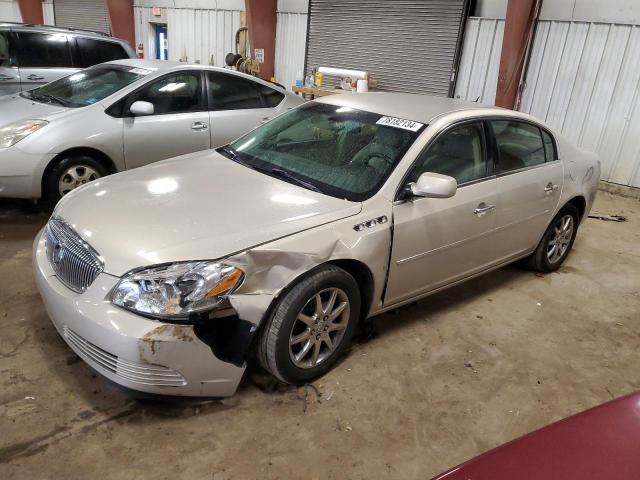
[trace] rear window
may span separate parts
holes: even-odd
[[[541,132],[539,128],[530,124],[522,122],[508,120],[510,121],[492,121],[491,123],[499,153],[498,162],[498,166],[499,172],[506,172],[529,167],[545,163],[545,148],[542,141]]]
[[[98,64],[115,60],[124,59],[129,57],[123,47],[118,43],[87,38],[78,37],[76,40],[78,46],[80,67],[85,68]]]
[[[18,37],[17,48],[18,66],[22,68],[73,68],[69,46],[69,37],[65,34],[52,34],[20,32]]]

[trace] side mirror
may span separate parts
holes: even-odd
[[[417,182],[408,185],[413,196],[421,197],[440,198],[448,198],[454,196],[457,189],[457,181],[452,177],[436,173],[429,172],[425,172],[418,178]]]
[[[154,115],[154,106],[152,103],[144,101],[136,101],[130,106],[129,111],[134,115],[139,116]]]

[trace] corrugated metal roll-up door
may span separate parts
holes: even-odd
[[[310,0],[306,68],[313,66],[325,66],[368,71],[377,80],[379,90],[430,94],[448,96],[453,94],[453,76],[468,8],[468,0]]]
[[[105,0],[54,0],[55,26],[102,32],[109,34],[110,32],[108,16],[106,8]]]

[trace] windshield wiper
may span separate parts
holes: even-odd
[[[41,99],[48,100],[50,104],[51,103],[57,103],[68,108],[71,104],[67,101],[49,94],[44,94],[36,92],[31,92],[31,97],[36,99],[40,98]]]
[[[313,191],[321,192],[319,188],[312,184],[296,176],[285,170],[278,168],[268,168],[256,167],[254,166],[255,169],[276,177],[282,179],[289,180],[298,185]]]

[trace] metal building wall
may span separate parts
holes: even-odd
[[[602,179],[616,183],[640,187],[640,26],[602,23],[544,21],[539,25],[524,93],[522,110],[544,120],[574,143],[586,150],[598,152],[602,159]]]
[[[504,29],[504,19],[479,18],[468,18],[454,96],[486,104],[493,105],[495,101],[498,74]]]
[[[640,26],[609,23],[546,20],[539,23],[523,95],[521,110],[540,118],[581,148],[599,153],[602,159],[602,180],[640,188]],[[457,97],[493,104],[497,80],[497,71],[502,38],[503,20],[483,18],[469,18],[456,91]]]
[[[163,17],[153,17],[151,7],[139,5],[134,5],[134,13],[136,40],[136,44],[143,43],[144,47],[145,58],[155,58],[155,40],[154,23],[166,23],[168,36],[168,60],[184,60],[188,62],[197,62],[207,65],[224,66],[224,56],[235,49],[235,33],[240,26],[241,9],[230,9],[214,8],[210,9],[196,8],[163,8]]]
[[[276,44],[275,73],[276,81],[289,89],[294,85],[297,76],[299,72],[304,72],[304,66],[308,16],[305,9],[304,13],[287,11],[281,11],[280,6],[277,15]]]
[[[22,18],[17,0],[0,0],[0,21],[17,22],[21,22]]]

